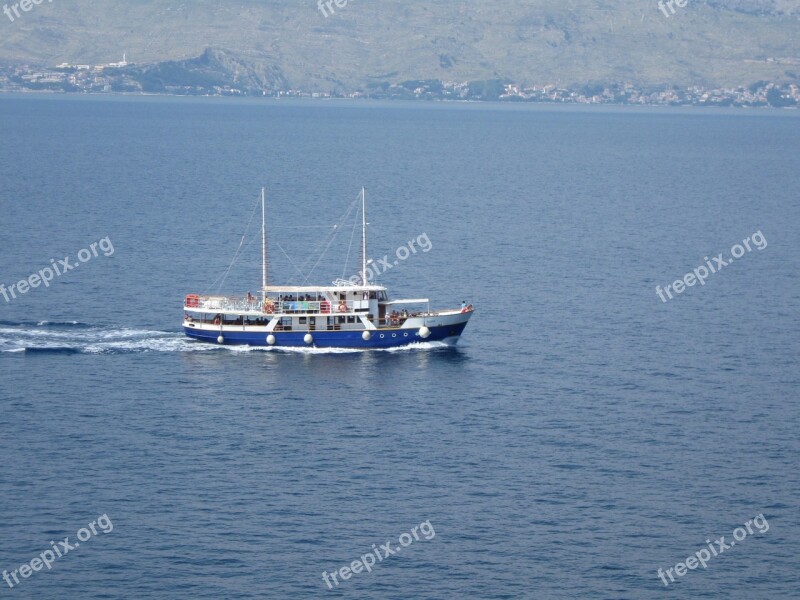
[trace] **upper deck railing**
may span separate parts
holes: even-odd
[[[301,300],[281,301],[268,299],[264,302],[256,298],[241,298],[235,297],[188,295],[185,300],[184,308],[188,310],[254,313],[263,314],[345,314],[353,312],[353,304],[341,301],[333,306],[328,300],[312,301]]]
[[[299,300],[276,300],[268,298],[264,303],[256,297],[247,298],[215,296],[187,295],[184,304],[185,311],[193,311],[267,315],[324,315],[329,316],[366,314],[365,301],[354,301],[348,302],[343,300],[332,303],[326,300],[313,301]],[[402,311],[393,311],[380,318],[379,323],[386,326],[398,326],[410,317],[431,317],[473,311],[473,307],[470,305],[466,308],[449,310],[412,312]]]

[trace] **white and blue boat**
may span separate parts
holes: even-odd
[[[371,282],[368,273],[366,223],[366,194],[362,188],[361,199],[361,273],[350,280],[338,279],[327,286],[274,286],[267,283],[267,260],[265,192],[261,196],[262,220],[262,283],[260,295],[244,297],[190,294],[185,297],[183,327],[187,336],[200,341],[221,345],[244,345],[266,347],[287,347],[385,349],[429,342],[439,342],[455,346],[474,311],[473,306],[465,303],[459,308],[432,311],[428,298],[392,299],[386,287]]]

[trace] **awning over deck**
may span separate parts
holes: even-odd
[[[319,292],[326,293],[324,292],[338,293],[345,292],[386,291],[387,287],[376,285],[354,285],[350,286],[268,286],[261,291],[268,293],[287,293],[291,294],[295,293],[308,294]]]

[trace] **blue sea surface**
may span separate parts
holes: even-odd
[[[0,284],[11,285],[105,239],[103,251],[49,282],[0,304],[0,571],[13,572],[63,540],[86,540],[41,570],[0,585],[0,598],[131,598],[790,598],[800,589],[800,409],[798,402],[800,331],[800,115],[795,111],[601,108],[64,96],[0,96]],[[420,347],[390,352],[288,351],[203,345],[184,339],[180,329],[184,294],[220,291],[241,296],[260,287],[260,188],[266,185],[271,283],[300,283],[320,258],[307,283],[320,285],[357,272],[358,236],[349,220],[324,254],[322,243],[365,185],[368,191],[369,255],[377,261],[424,234],[432,243],[380,276],[394,297],[429,298],[437,308],[474,304],[477,309],[457,348]],[[659,575],[759,516],[769,523],[666,586]],[[725,262],[747,237],[751,250],[664,303],[657,292],[723,253]],[[386,543],[400,551],[345,579],[340,570]],[[114,525],[107,533],[79,531],[103,515]],[[429,534],[400,547],[420,524]],[[322,572],[341,574],[330,590]]]

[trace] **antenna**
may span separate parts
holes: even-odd
[[[366,228],[366,195],[365,189],[362,185],[362,269],[361,273],[362,279],[362,285],[367,285],[367,280],[366,272],[367,270],[367,251]]]
[[[266,216],[265,205],[266,194],[264,186],[262,189],[261,197],[262,203],[262,301],[266,302],[267,272],[267,261],[266,238],[266,227],[265,214]]]

